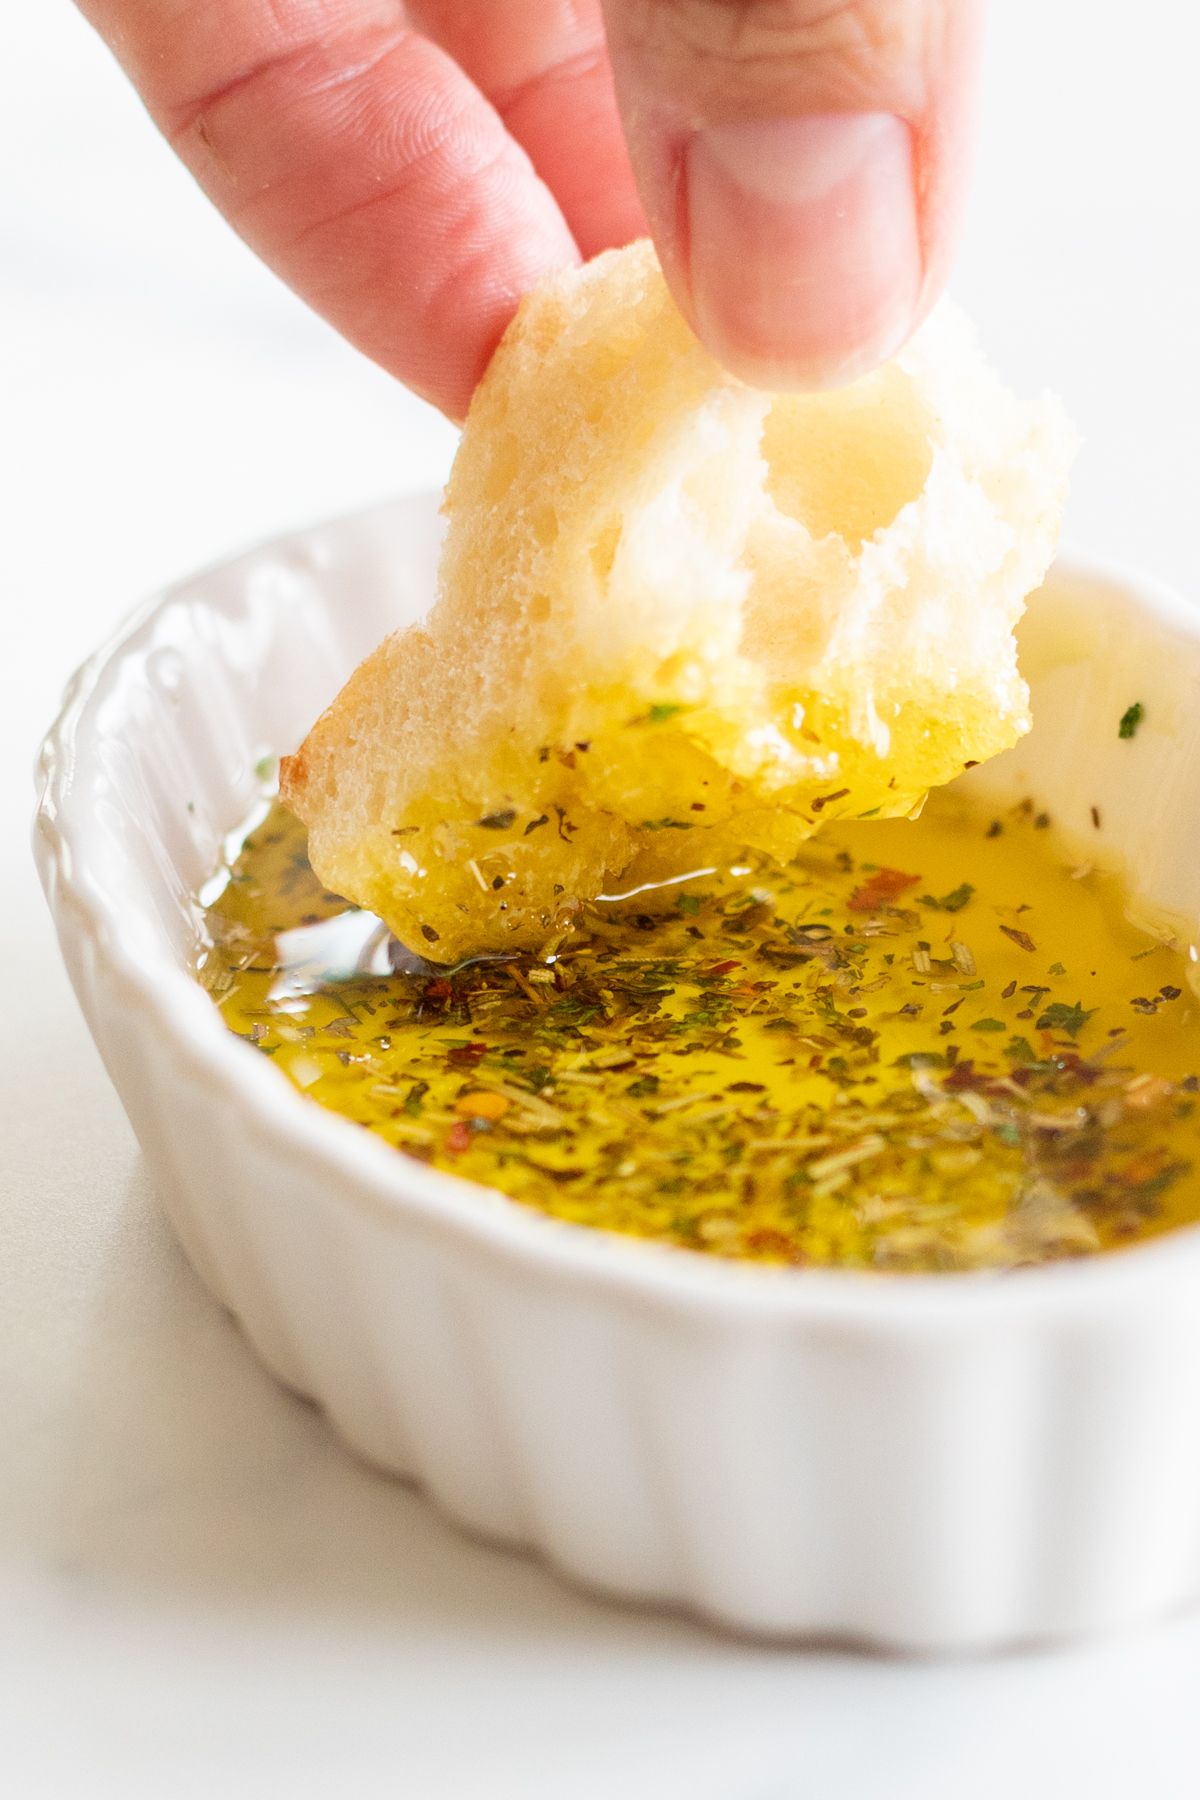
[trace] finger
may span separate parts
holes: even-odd
[[[964,192],[971,93],[983,0],[604,0],[616,81],[637,177],[668,278],[679,302],[711,350],[736,372],[764,386],[821,386],[848,379],[897,350],[934,301],[946,277]]]
[[[451,54],[488,98],[554,193],[585,257],[645,234],[646,222],[634,180],[615,99],[599,0],[409,0],[409,16]]]
[[[83,8],[117,51],[164,132],[235,228],[287,282],[363,351],[455,417],[460,417],[520,296],[550,270],[578,260],[578,252],[558,206],[492,108],[443,51],[406,27],[394,0],[85,0]]]

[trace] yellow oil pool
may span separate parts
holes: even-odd
[[[1001,1268],[1106,1250],[1200,1218],[1200,1014],[1183,953],[1126,923],[1118,883],[1068,866],[1048,820],[1027,803],[996,815],[940,793],[918,820],[831,825],[787,871],[742,865],[585,908],[574,930],[539,951],[440,970],[402,954],[373,920],[322,889],[308,865],[302,828],[276,805],[204,891],[207,936],[196,971],[228,1023],[310,1098],[375,1132],[400,1153],[489,1186],[557,1217],[738,1259],[903,1271]]]

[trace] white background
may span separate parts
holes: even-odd
[[[0,87],[0,982],[0,1790],[15,1796],[250,1797],[393,1794],[426,1800],[808,1800],[1193,1799],[1200,1790],[1200,1617],[1100,1645],[959,1664],[909,1663],[743,1645],[684,1621],[623,1612],[569,1593],[537,1566],[463,1541],[412,1493],[350,1463],[311,1410],[275,1389],[193,1278],[156,1212],[135,1148],[61,975],[25,848],[32,754],[69,669],[150,589],[259,536],[444,476],[453,434],[309,317],[225,230],[158,142],[117,70],[63,0],[9,0]],[[1199,32],[1182,0],[996,0],[974,208],[957,284],[995,359],[1018,387],[1057,386],[1085,435],[1067,533],[1086,552],[1135,564],[1200,595],[1200,252]]]

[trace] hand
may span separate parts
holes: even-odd
[[[79,0],[128,70],[161,129],[238,232],[292,287],[362,350],[454,417],[460,417],[520,296],[545,273],[651,229],[677,302],[713,352],[744,378],[769,386],[818,386],[849,378],[897,349],[941,291],[960,207],[980,0],[410,0],[175,0]]]

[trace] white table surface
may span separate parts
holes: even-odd
[[[132,1136],[91,1047],[60,966],[26,849],[30,758],[68,671],[136,600],[162,582],[279,529],[442,478],[454,440],[448,427],[343,346],[253,262],[172,163],[105,54],[62,0],[19,0],[8,15],[0,82],[0,841],[4,1018],[0,1067],[0,1791],[15,1797],[402,1796],[428,1800],[991,1800],[1006,1795],[1171,1800],[1200,1793],[1200,1615],[1086,1648],[950,1664],[876,1660],[733,1643],[689,1622],[627,1612],[579,1597],[534,1564],[466,1542],[415,1494],[350,1463],[312,1410],[277,1390],[193,1277],[157,1211]],[[1179,0],[996,0],[974,214],[956,288],[1014,383],[1058,386],[1086,436],[1067,529],[1075,546],[1142,566],[1200,595],[1199,141],[1194,76],[1200,37]]]

